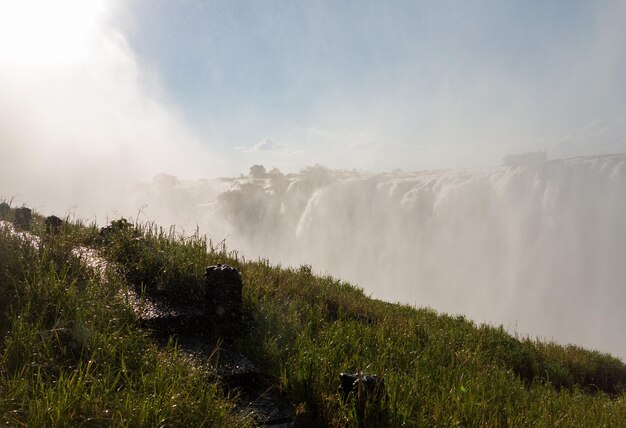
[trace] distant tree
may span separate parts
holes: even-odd
[[[266,168],[262,165],[254,165],[250,167],[249,175],[253,178],[265,178],[267,175]]]
[[[270,175],[274,177],[281,177],[283,176],[282,172],[276,167],[273,167],[268,173],[268,175]]]
[[[286,190],[290,182],[290,181],[277,167],[273,167],[268,173],[268,177],[270,178],[271,186],[271,190],[278,194],[283,194]]]

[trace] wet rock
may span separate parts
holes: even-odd
[[[63,220],[56,216],[52,215],[47,217],[46,218],[45,222],[46,232],[49,233],[55,233],[59,231],[64,223]]]
[[[249,396],[246,394],[240,394],[240,398],[237,409],[240,413],[252,417],[257,425],[263,427],[286,428],[295,426],[294,420],[295,416],[293,408],[289,403],[272,392],[268,390],[261,394]]]
[[[205,275],[206,292],[205,297],[206,315],[219,328],[234,331],[240,326],[242,319],[242,289],[243,285],[241,276],[238,270],[230,266],[223,264],[207,267]]]
[[[178,305],[170,303],[164,299],[153,296],[140,296],[136,291],[131,289],[126,291],[126,297],[137,315],[142,326],[151,330],[154,336],[166,343],[172,337],[186,337],[190,336],[207,337],[212,335],[212,331],[206,327],[205,310],[194,305]]]
[[[15,215],[14,221],[14,225],[24,230],[30,230],[31,223],[32,219],[32,213],[31,209],[24,207],[16,208],[14,213]]]
[[[277,386],[279,382],[271,376],[261,371],[246,357],[239,353],[222,349],[217,357],[217,364],[213,366],[214,371],[221,380],[227,391],[233,391],[237,393],[237,404],[235,410],[240,414],[252,417],[258,426],[273,427],[294,427],[295,413],[292,405],[284,398],[280,394]]]

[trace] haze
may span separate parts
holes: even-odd
[[[626,354],[626,345],[615,342],[626,277],[619,264],[625,255],[622,218],[626,218],[623,156],[602,156],[626,151],[626,3],[621,1],[331,2],[192,1],[4,0],[0,5],[0,197],[56,215],[74,214],[103,223],[111,216],[124,215],[195,227],[251,256],[271,257],[274,263],[312,263],[315,269],[356,281],[378,297],[468,314],[478,321],[501,322],[511,328]],[[581,158],[498,167],[505,155],[542,152],[550,159]],[[224,181],[262,163],[271,174]],[[362,264],[393,270],[392,276],[361,268]],[[578,318],[585,301],[593,302],[583,323]],[[402,173],[397,171],[446,170],[436,172]],[[244,207],[249,214],[231,215]]]

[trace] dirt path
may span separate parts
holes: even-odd
[[[227,391],[234,392],[238,395],[236,411],[243,415],[252,417],[259,426],[282,428],[295,427],[295,414],[291,404],[279,395],[278,380],[263,372],[246,356],[235,351],[226,340],[222,341],[211,334],[204,311],[192,306],[174,306],[162,301],[146,298],[141,298],[132,292],[133,305],[143,326],[151,331],[158,343],[164,345],[172,338],[176,340],[180,351],[192,359],[196,365],[208,368],[212,378],[217,378]]]

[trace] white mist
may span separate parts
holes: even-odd
[[[501,324],[517,333],[586,346],[626,357],[626,342],[621,335],[626,313],[626,155],[547,161],[525,165],[477,170],[452,170],[414,173],[370,174],[331,171],[316,166],[296,175],[257,172],[256,177],[198,182],[183,182],[163,176],[135,192],[136,204],[146,204],[146,215],[158,217],[159,221],[197,226],[215,241],[225,239],[230,248],[240,250],[251,259],[259,256],[284,265],[310,264],[318,272],[333,274],[358,285],[377,298],[433,308],[439,311],[463,314],[476,321]]]

